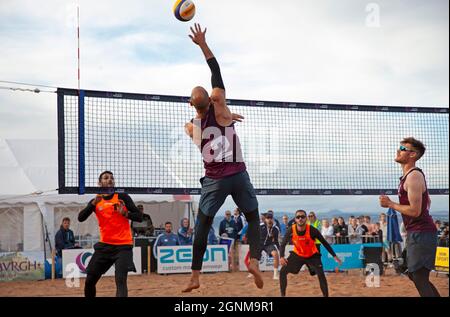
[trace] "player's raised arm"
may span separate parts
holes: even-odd
[[[219,120],[221,125],[229,125],[233,122],[233,118],[232,114],[230,110],[226,104],[226,100],[225,89],[221,74],[219,65],[216,59],[208,46],[206,42],[205,35],[207,28],[202,32],[200,24],[195,24],[193,29],[191,26],[192,35],[188,35],[196,45],[197,44],[201,49],[211,70],[212,74],[212,87],[211,100],[215,106],[216,116]]]

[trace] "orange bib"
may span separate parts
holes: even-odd
[[[315,244],[315,241],[311,238],[310,231],[310,225],[306,224],[306,233],[302,236],[298,236],[297,231],[296,224],[293,224],[292,229],[292,241],[294,245],[294,252],[299,256],[305,258],[309,258],[315,254],[319,252]]]
[[[119,203],[118,194],[116,193],[111,200],[102,199],[96,206],[95,213],[99,224],[100,236],[100,242],[113,245],[133,245],[132,235],[129,220],[125,217],[121,215],[119,211],[117,211]]]

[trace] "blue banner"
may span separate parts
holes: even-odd
[[[363,250],[367,247],[382,247],[382,243],[370,243],[366,244],[336,244],[332,245],[333,250],[342,261],[343,262],[339,269],[342,270],[356,269],[360,269],[364,268],[364,254]],[[321,244],[320,251],[322,255],[321,259],[323,264],[324,271],[334,271],[338,266],[337,262],[334,259]]]

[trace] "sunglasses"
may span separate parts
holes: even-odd
[[[400,151],[404,152],[402,151],[416,152],[413,150],[409,149],[406,147],[402,145],[400,145],[399,150]]]
[[[296,219],[304,219],[307,217],[303,215],[298,215],[297,217],[296,215]]]

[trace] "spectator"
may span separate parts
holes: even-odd
[[[439,229],[441,229],[441,235],[439,236],[438,245],[440,247],[449,247],[449,226],[448,222],[445,222],[443,226]]]
[[[333,228],[330,224],[328,220],[329,219],[323,219],[322,222],[321,233],[322,235],[329,244],[333,244],[334,242],[334,236],[333,238],[334,233]]]
[[[317,218],[314,212],[312,211],[311,211],[308,216],[308,221],[306,223],[315,228],[320,232],[321,232],[321,223]],[[320,253],[320,242],[317,238],[315,241],[316,246]]]
[[[364,223],[365,225],[368,229],[368,234],[371,235],[373,235],[371,234],[375,231],[375,227],[374,224],[371,223],[371,217],[367,215],[365,216],[364,217]]]
[[[243,244],[247,244],[247,236],[248,224],[247,222],[242,230],[241,236],[240,238],[240,242]]]
[[[374,236],[374,239],[371,241],[376,243],[378,242],[382,242],[383,240],[383,232],[381,228],[381,224],[378,222],[377,222],[374,227],[375,229],[373,233],[372,231],[372,236]]]
[[[368,239],[367,238],[366,236],[368,235],[369,229],[366,224],[364,216],[359,216],[361,217],[358,217],[360,225],[363,230],[363,237],[362,242],[365,243],[366,243]]]
[[[218,237],[216,236],[214,228],[211,226],[208,236],[208,245],[218,245],[219,243]]]
[[[348,229],[349,243],[352,244],[361,244],[362,242],[362,236],[364,232],[364,230],[361,225],[358,225],[357,219],[353,217],[350,221],[351,221],[349,225],[348,224]]]
[[[382,261],[385,263],[391,261],[393,258],[393,251],[387,239],[387,217],[385,213],[381,213],[379,217],[379,221],[383,235],[382,240],[379,242],[382,242],[383,247],[382,248]]]
[[[260,224],[265,224],[265,215],[267,214],[264,213],[260,215]]]
[[[266,223],[261,225],[261,236],[260,234],[261,242],[261,250],[266,252],[267,255],[273,257],[274,261],[273,262],[274,272],[273,279],[278,280],[279,252],[279,229],[274,223],[273,214],[268,213],[265,218]]]
[[[159,235],[156,240],[154,244],[153,251],[155,258],[158,258],[158,252],[157,247],[168,246],[176,246],[180,245],[180,241],[179,240],[178,235],[172,232],[172,223],[170,222],[166,222],[165,225],[165,232]]]
[[[343,217],[339,217],[338,220],[338,224],[337,229],[335,232],[335,234],[337,238],[337,244],[345,244],[347,241],[348,232],[348,228]]]
[[[333,228],[334,235],[336,235],[337,231],[338,233],[339,221],[338,223],[338,218],[334,217],[333,216],[331,225]]]
[[[282,218],[282,222],[280,224],[280,234],[281,238],[280,241],[283,238],[286,233],[286,231],[289,225],[289,219],[287,215],[283,215]]]
[[[321,231],[321,224],[320,220],[318,220],[314,212],[312,211],[311,211],[308,216],[308,221],[307,223],[320,231]]]
[[[74,234],[72,230],[70,230],[70,218],[67,217],[63,218],[62,223],[59,230],[58,231],[55,236],[55,245],[56,253],[58,257],[62,257],[62,250],[65,249],[71,249],[80,248],[78,244],[75,243],[75,241]]]
[[[225,213],[225,218],[220,222],[219,229],[219,236],[223,237],[227,237],[232,239],[236,239],[237,237],[236,223],[234,221],[231,216],[231,211],[227,210]]]
[[[140,204],[136,206],[138,209],[143,215],[143,222],[131,221],[131,227],[134,235],[137,236],[143,233],[146,236],[153,236],[154,234],[154,227],[150,215],[144,213],[144,205]],[[144,228],[143,225],[147,225]]]
[[[237,235],[237,240],[240,240],[240,238],[242,234],[243,227],[245,226],[246,222],[245,218],[240,209],[238,208],[237,207],[234,211],[233,219],[236,225]]]
[[[180,223],[180,227],[178,231],[178,238],[181,246],[182,245],[192,245],[193,237],[193,230],[190,226],[190,222],[188,218],[183,218]]]
[[[349,218],[347,223],[350,225],[352,223],[352,219],[355,218],[352,214]]]
[[[268,210],[268,212],[264,215],[266,216],[270,214],[271,216],[272,214],[272,218],[274,222],[274,223],[278,228],[279,230],[280,228],[280,224],[278,220],[276,218],[274,214],[273,210]]]
[[[443,229],[441,225],[441,221],[440,220],[436,220],[434,223],[436,227],[437,231],[437,236],[440,237],[442,235]]]

